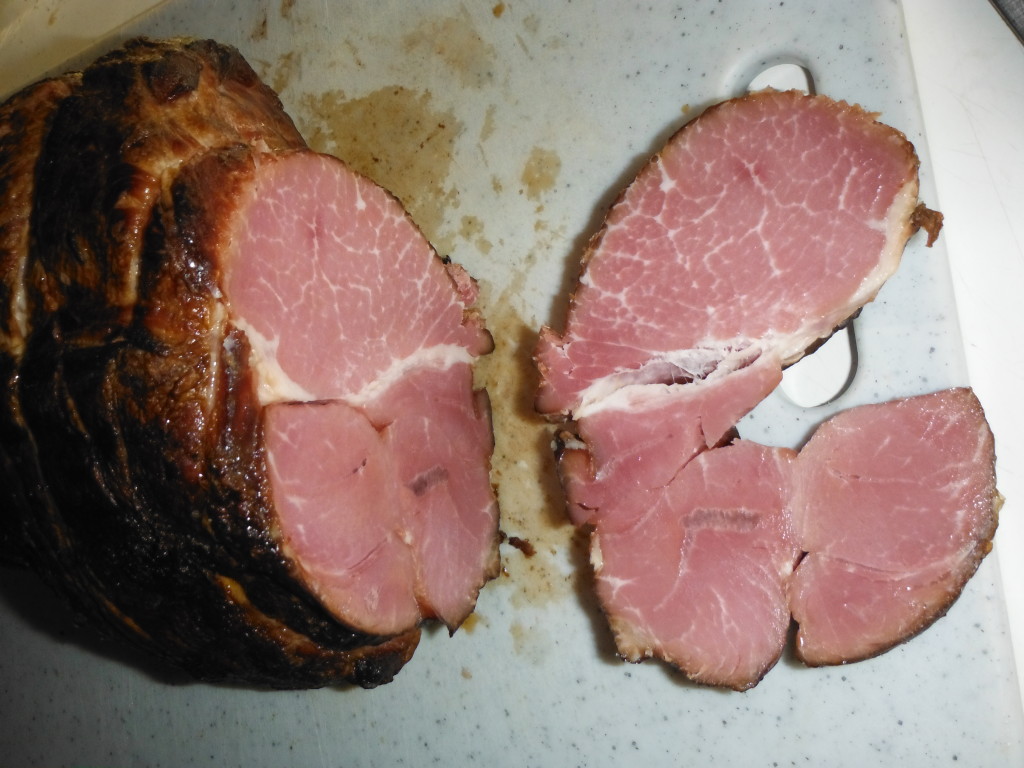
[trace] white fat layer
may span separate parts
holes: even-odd
[[[737,339],[692,349],[678,350],[656,354],[644,369],[624,371],[604,377],[593,384],[583,392],[580,406],[573,414],[578,419],[607,410],[634,410],[661,397],[672,389],[697,385],[705,381],[717,380],[748,365],[761,355],[762,346],[758,343]],[[676,371],[679,381],[669,383],[656,377],[658,371]]]
[[[234,322],[248,337],[250,344],[250,361],[257,374],[257,396],[262,405],[277,402],[293,401],[306,402],[319,399],[292,379],[283,370],[277,360],[278,338],[267,338],[243,319],[237,317]]]
[[[422,368],[445,370],[454,365],[462,363],[471,364],[474,358],[466,348],[451,343],[420,349],[408,357],[393,360],[389,368],[359,391],[346,400],[355,406],[364,405],[378,398],[393,385],[403,380],[410,371]]]
[[[668,387],[684,385],[683,379],[688,378],[694,383],[724,375],[743,366],[763,351],[775,352],[784,367],[802,358],[808,348],[820,339],[825,339],[860,308],[873,300],[883,285],[897,270],[907,241],[914,231],[910,221],[918,202],[919,185],[916,177],[908,181],[897,193],[886,217],[872,223],[872,227],[887,234],[876,267],[865,276],[858,288],[845,303],[827,316],[812,318],[793,333],[752,340],[709,341],[695,348],[654,353],[642,369],[617,371],[593,382],[581,394],[581,405],[573,413],[575,419],[607,409],[636,408],[643,400],[636,391],[642,387],[653,387],[651,397]],[[680,384],[666,384],[653,374],[660,368],[674,368],[680,375]]]
[[[296,382],[283,370],[277,359],[279,338],[267,338],[244,320],[236,318],[235,323],[248,337],[251,349],[250,361],[257,374],[257,394],[261,405],[282,402],[310,402],[325,399],[311,392]],[[426,368],[444,370],[458,363],[472,363],[473,357],[465,347],[451,344],[420,349],[406,357],[393,360],[390,366],[372,381],[356,392],[343,392],[332,395],[330,399],[340,399],[354,406],[363,406],[378,398],[393,385],[399,382],[412,370]]]

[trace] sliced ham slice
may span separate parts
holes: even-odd
[[[790,585],[792,613],[799,625],[797,653],[809,665],[843,663],[877,655],[923,630],[946,612],[991,548],[1001,500],[995,485],[993,438],[978,400],[970,389],[959,388],[884,404],[863,406],[838,414],[818,429],[797,458],[793,493],[794,527],[800,547],[808,554],[801,562]]]
[[[752,346],[773,350],[784,366],[796,361],[817,340],[827,336],[873,297],[898,265],[905,243],[917,227],[918,162],[912,146],[903,135],[856,106],[798,92],[761,91],[712,107],[677,133],[621,195],[584,256],[584,269],[570,307],[564,333],[543,329],[535,358],[543,375],[537,402],[540,412],[564,416],[630,382],[700,379],[736,350]]]
[[[620,528],[598,525],[591,544],[598,596],[607,614],[620,654],[631,662],[654,656],[674,664],[696,682],[743,690],[754,686],[782,655],[790,622],[786,586],[799,553],[792,535],[786,501],[794,452],[741,441],[727,447],[706,451],[693,460],[665,488],[630,497],[634,512],[632,524]]]
[[[704,381],[686,386],[636,385],[623,388],[577,422],[578,436],[563,435],[563,448],[560,452],[559,473],[568,498],[570,514],[576,524],[601,522],[605,526],[616,525],[616,521],[630,514],[620,500],[626,495],[660,489],[668,485],[684,466],[701,452],[731,437],[733,425],[778,384],[781,377],[778,361],[770,355],[764,355],[738,371],[720,377],[714,374]]]
[[[559,470],[573,522],[590,527],[597,590],[623,658],[634,660],[654,656],[674,664],[697,681],[743,689],[755,684],[780,655],[788,623],[787,584],[798,550],[789,532],[791,455],[745,443],[723,448],[735,424],[775,388],[784,369],[871,301],[898,265],[907,239],[922,225],[934,234],[940,216],[918,204],[917,156],[905,137],[857,106],[796,92],[762,91],[714,106],[675,134],[622,194],[587,249],[562,334],[544,327],[534,355],[541,375],[536,407],[551,418],[572,420],[559,439]]]

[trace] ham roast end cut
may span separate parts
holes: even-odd
[[[394,197],[332,158],[310,152],[279,101],[235,49],[212,41],[135,39],[76,74],[32,86],[0,107],[0,299],[0,371],[7,386],[0,415],[6,558],[32,566],[80,613],[199,678],[281,688],[315,687],[348,681],[367,688],[387,682],[412,658],[424,620],[439,620],[454,631],[473,609],[480,587],[498,572],[498,512],[488,473],[493,442],[487,393],[473,391],[472,363],[492,342],[475,307],[476,285],[464,270],[439,258]]]
[[[584,255],[563,332],[542,328],[534,357],[542,376],[537,398],[537,410],[555,419],[571,417],[620,387],[636,383],[683,382],[702,378],[735,355],[770,351],[786,366],[797,360],[872,299],[897,268],[908,237],[924,225],[934,237],[942,219],[918,202],[918,157],[907,138],[860,107],[818,95],[765,90],[717,104],[681,128],[641,171],[615,202]]]

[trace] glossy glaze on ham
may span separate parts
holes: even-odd
[[[14,385],[3,415],[5,482],[29,478],[4,513],[12,557],[37,569],[80,613],[201,678],[279,687],[309,687],[349,681],[368,687],[388,682],[413,654],[423,620],[438,619],[454,631],[473,609],[479,588],[497,571],[497,509],[488,474],[492,441],[487,397],[473,388],[471,365],[492,343],[473,305],[477,286],[462,269],[439,259],[394,197],[334,159],[310,152],[281,105],[235,49],[209,41],[139,39],[99,59],[55,98],[43,99],[53,84],[34,86],[4,107],[3,183],[29,191],[17,198],[25,215],[19,240],[4,220],[4,375]],[[37,147],[38,162],[25,162],[26,147]]]

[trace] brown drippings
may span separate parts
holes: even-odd
[[[274,63],[259,59],[251,59],[250,62],[262,81],[268,84],[276,93],[281,94],[295,79],[301,68],[301,52],[293,50],[279,56]]]
[[[274,90],[279,93],[290,83],[301,68],[301,53],[296,51],[290,51],[280,57],[272,75],[271,85]]]
[[[480,619],[478,614],[474,612],[467,617],[459,627],[459,631],[468,634],[472,634],[480,622]]]
[[[942,228],[943,224],[943,214],[928,208],[922,203],[917,206],[911,216],[911,224],[915,229],[924,229],[927,234],[927,239],[926,243],[927,247],[931,247],[937,239]]]
[[[291,15],[291,12],[295,4],[295,0],[282,0],[280,7],[280,13],[281,17],[285,19],[289,19]]]
[[[492,7],[492,13],[495,18],[500,18],[503,14],[506,9],[506,3],[500,2]]]
[[[512,536],[507,539],[509,544],[522,552],[527,557],[532,557],[536,554],[536,550],[533,545],[529,540],[521,538],[517,536]]]
[[[459,232],[460,237],[467,242],[471,242],[481,254],[487,255],[491,252],[493,245],[484,235],[483,223],[478,217],[466,215],[462,217],[461,226]]]
[[[259,17],[255,25],[251,34],[251,38],[254,40],[263,40],[267,38],[268,34],[268,18],[265,10]]]
[[[534,147],[522,171],[521,180],[527,197],[532,200],[538,200],[541,194],[553,188],[561,168],[561,161],[559,155],[555,152],[538,147]]]
[[[443,233],[442,227],[451,210],[459,205],[458,190],[447,183],[455,141],[463,126],[452,113],[434,110],[430,92],[416,92],[400,86],[393,86],[375,91],[360,98],[347,99],[340,90],[303,96],[296,116],[300,129],[313,149],[338,156],[355,170],[369,177],[396,196],[440,254],[449,255],[453,246],[451,235]]]
[[[469,11],[464,5],[458,15],[425,23],[403,38],[404,52],[411,56],[426,54],[431,57],[438,57],[458,77],[464,86],[479,88],[494,78],[496,53],[492,45],[486,42],[475,28]]]
[[[492,104],[487,107],[482,127],[481,128],[479,140],[481,144],[487,141],[494,133],[496,126],[495,113],[496,115],[496,106]]]
[[[495,342],[495,350],[477,363],[477,384],[487,388],[491,403],[495,437],[495,448],[492,460],[492,479],[497,490],[502,519],[502,529],[509,534],[508,544],[513,547],[512,539],[528,540],[535,554],[530,557],[502,558],[509,578],[494,582],[514,586],[513,603],[536,605],[570,597],[573,593],[572,577],[559,566],[572,536],[572,527],[566,516],[551,445],[553,427],[536,412],[533,405],[539,376],[531,358],[538,334],[524,322],[513,306],[514,298],[522,291],[522,277],[518,277],[502,295],[491,301],[484,290],[483,310]]]

